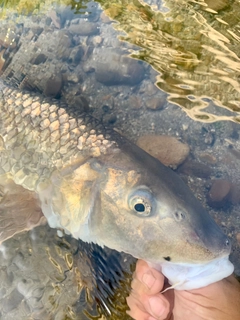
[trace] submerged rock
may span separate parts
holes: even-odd
[[[143,80],[144,76],[144,67],[138,61],[116,53],[111,50],[105,50],[103,56],[98,58],[98,60],[96,63],[95,72],[96,80],[106,85],[121,85],[119,84],[128,85],[135,85],[139,83]]]
[[[63,83],[62,75],[61,73],[57,73],[53,75],[46,81],[46,82],[44,90],[44,94],[49,97],[52,97],[57,98],[59,95],[61,91]]]
[[[170,166],[174,168],[178,167],[189,155],[190,149],[188,145],[179,141],[177,138],[171,136],[159,135],[146,135],[139,138],[137,142],[137,145],[167,166]]]
[[[207,196],[208,204],[213,207],[218,208],[222,207],[229,203],[229,196],[228,198],[231,188],[231,182],[227,180],[221,179],[217,179],[219,180],[214,180]]]
[[[210,177],[212,172],[211,168],[210,167],[206,165],[196,161],[189,160],[185,162],[178,168],[178,172],[191,176],[193,176],[192,175],[197,177],[206,179]]]
[[[148,109],[154,110],[158,110],[163,108],[166,102],[166,100],[165,96],[160,97],[156,96],[156,97],[151,98],[146,101],[146,105]]]
[[[99,33],[99,26],[95,23],[90,22],[86,21],[85,21],[78,24],[71,24],[68,30],[74,34],[78,34],[82,36],[87,36],[94,35]]]
[[[222,179],[217,179],[219,180],[214,180],[207,196],[208,204],[213,207],[216,208],[220,208],[225,206],[226,205],[235,205],[240,203],[240,187],[234,183],[228,180]]]

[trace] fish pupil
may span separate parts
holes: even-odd
[[[135,205],[134,208],[137,212],[144,212],[145,211],[145,207],[144,204],[140,203],[139,203]]]

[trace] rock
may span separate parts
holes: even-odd
[[[101,21],[105,24],[107,23],[111,23],[113,21],[105,14],[104,10],[102,13],[101,11],[100,17]]]
[[[136,60],[126,57],[120,55],[116,53],[111,50],[104,50],[104,54],[102,56],[98,57],[98,61],[96,63],[95,72],[96,80],[106,85],[135,85],[139,83],[143,80],[145,72],[144,71],[144,67]]]
[[[3,57],[5,50],[4,48],[0,53],[0,72],[3,68],[5,63],[5,59]]]
[[[99,26],[95,23],[90,22],[86,21],[82,22],[78,23],[80,24],[72,24],[69,26],[69,30],[71,33],[78,34],[82,36],[86,36],[95,35],[99,33]]]
[[[58,41],[56,49],[56,57],[59,59],[68,59],[72,50],[71,48],[72,44],[72,35],[68,32],[65,30],[60,30],[59,32],[58,30],[57,41]]]
[[[133,109],[140,109],[142,106],[142,102],[141,98],[135,95],[131,95],[128,100],[129,104],[129,106]]]
[[[21,302],[24,298],[24,296],[23,295],[19,293],[17,289],[14,289],[8,297],[4,299],[4,311],[7,312],[8,312],[17,307]]]
[[[227,180],[221,179],[214,181],[210,190],[208,194],[208,202],[212,207],[219,208],[225,206],[226,204],[230,204],[235,205],[240,203],[240,186]]]
[[[229,196],[229,201],[234,205],[239,204],[240,202],[240,187],[237,185],[233,183],[232,182],[230,191]]]
[[[73,48],[71,52],[68,60],[69,62],[74,64],[75,65],[79,64],[79,63],[84,55],[84,50],[83,46],[79,45],[79,46]]]
[[[193,176],[192,175],[197,177],[206,179],[210,177],[212,172],[211,168],[206,165],[196,161],[188,160],[189,161],[185,161],[178,169],[178,172],[181,173],[191,176]]]
[[[163,108],[166,102],[166,98],[164,97],[154,97],[152,98],[151,98],[146,101],[146,105],[148,109],[154,110],[158,110]]]
[[[56,98],[59,96],[62,88],[63,82],[62,74],[61,73],[57,73],[59,74],[52,75],[46,82],[45,86],[44,91],[43,91],[46,96]]]
[[[38,65],[45,62],[47,60],[47,56],[45,54],[41,53],[37,55],[31,59],[30,63],[37,65]]]
[[[237,233],[236,238],[239,245],[240,245],[240,233]]]
[[[137,142],[137,145],[167,166],[170,166],[174,168],[178,167],[187,157],[189,154],[190,149],[188,145],[179,141],[178,139],[174,137],[161,135],[157,136],[158,135],[147,135],[139,138]]]
[[[65,79],[65,81],[66,81],[77,84],[80,82],[81,82],[81,76],[79,74],[72,72],[73,73],[69,73],[64,75]]]
[[[206,162],[210,164],[216,164],[217,160],[216,157],[215,157],[212,155],[208,153],[202,153],[199,157],[201,161]]]
[[[229,204],[229,195],[231,188],[231,182],[227,180],[222,179],[218,179],[213,181],[211,188],[207,196],[207,200],[209,205],[215,208],[220,208],[228,204]]]
[[[217,11],[221,10],[228,6],[230,4],[229,1],[230,0],[205,0],[206,3],[210,9]]]
[[[103,40],[102,37],[98,36],[95,36],[93,39],[93,44],[96,46],[101,44]]]
[[[60,17],[58,16],[56,11],[55,10],[52,10],[48,13],[49,19],[50,17],[52,21],[56,28],[60,29],[61,28],[61,24]]]
[[[15,48],[16,46],[16,38],[17,36],[15,32],[14,31],[4,30],[4,32],[1,32],[0,35],[0,46],[4,47],[5,48]]]
[[[146,85],[144,92],[143,92],[145,95],[152,96],[160,92],[159,91],[159,90],[156,85],[150,82],[149,81]]]
[[[36,26],[31,28],[31,30],[34,34],[34,35],[38,36],[42,33],[44,29],[41,27],[37,25]]]
[[[79,110],[85,112],[89,112],[89,104],[87,100],[84,96],[80,95],[77,96],[73,98],[73,103],[70,104],[74,106]]]
[[[116,115],[112,114],[105,114],[103,117],[103,122],[107,124],[108,125],[112,125],[116,123],[117,119]]]

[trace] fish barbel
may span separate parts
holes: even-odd
[[[58,101],[50,100],[32,93],[26,93],[4,86],[0,95],[0,164],[1,186],[6,189],[12,189],[14,184],[28,190],[32,200],[44,215],[49,225],[84,241],[91,242],[130,254],[162,269],[171,281],[171,273],[174,273],[172,284],[181,289],[187,288],[177,283],[187,282],[185,278],[175,277],[175,271],[168,271],[177,267],[182,275],[186,270],[191,273],[194,267],[205,265],[214,274],[207,283],[216,281],[232,273],[233,269],[228,257],[231,247],[228,239],[179,177],[173,171],[113,130],[106,129],[94,118],[73,108],[67,107]],[[1,242],[18,232],[29,229],[38,224],[42,218],[38,210],[31,210],[32,214],[38,214],[39,218],[31,219],[34,223],[28,224],[30,211],[24,225],[19,223],[17,209],[14,217],[3,210],[0,212]]]

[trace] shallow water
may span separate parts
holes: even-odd
[[[239,201],[225,203],[223,207],[212,209],[205,200],[213,179],[226,179],[239,187],[240,168],[239,117],[239,35],[239,1],[176,1],[162,2],[149,0],[147,5],[143,2],[133,1],[63,2],[53,6],[49,0],[45,5],[32,2],[34,6],[26,6],[23,2],[11,9],[12,4],[4,6],[0,26],[0,59],[1,78],[12,85],[17,85],[20,89],[35,90],[46,95],[67,101],[70,105],[76,103],[108,125],[115,128],[134,141],[144,134],[165,134],[175,136],[189,145],[191,150],[188,160],[198,169],[179,170],[182,177],[233,241],[233,252],[231,256],[236,274],[240,275],[240,228]],[[29,232],[17,235],[5,242],[0,248],[0,298],[0,319],[101,319],[128,319],[124,297],[128,294],[134,258],[80,243],[70,237],[59,238],[55,231],[43,225]],[[140,61],[127,58],[129,54]]]

